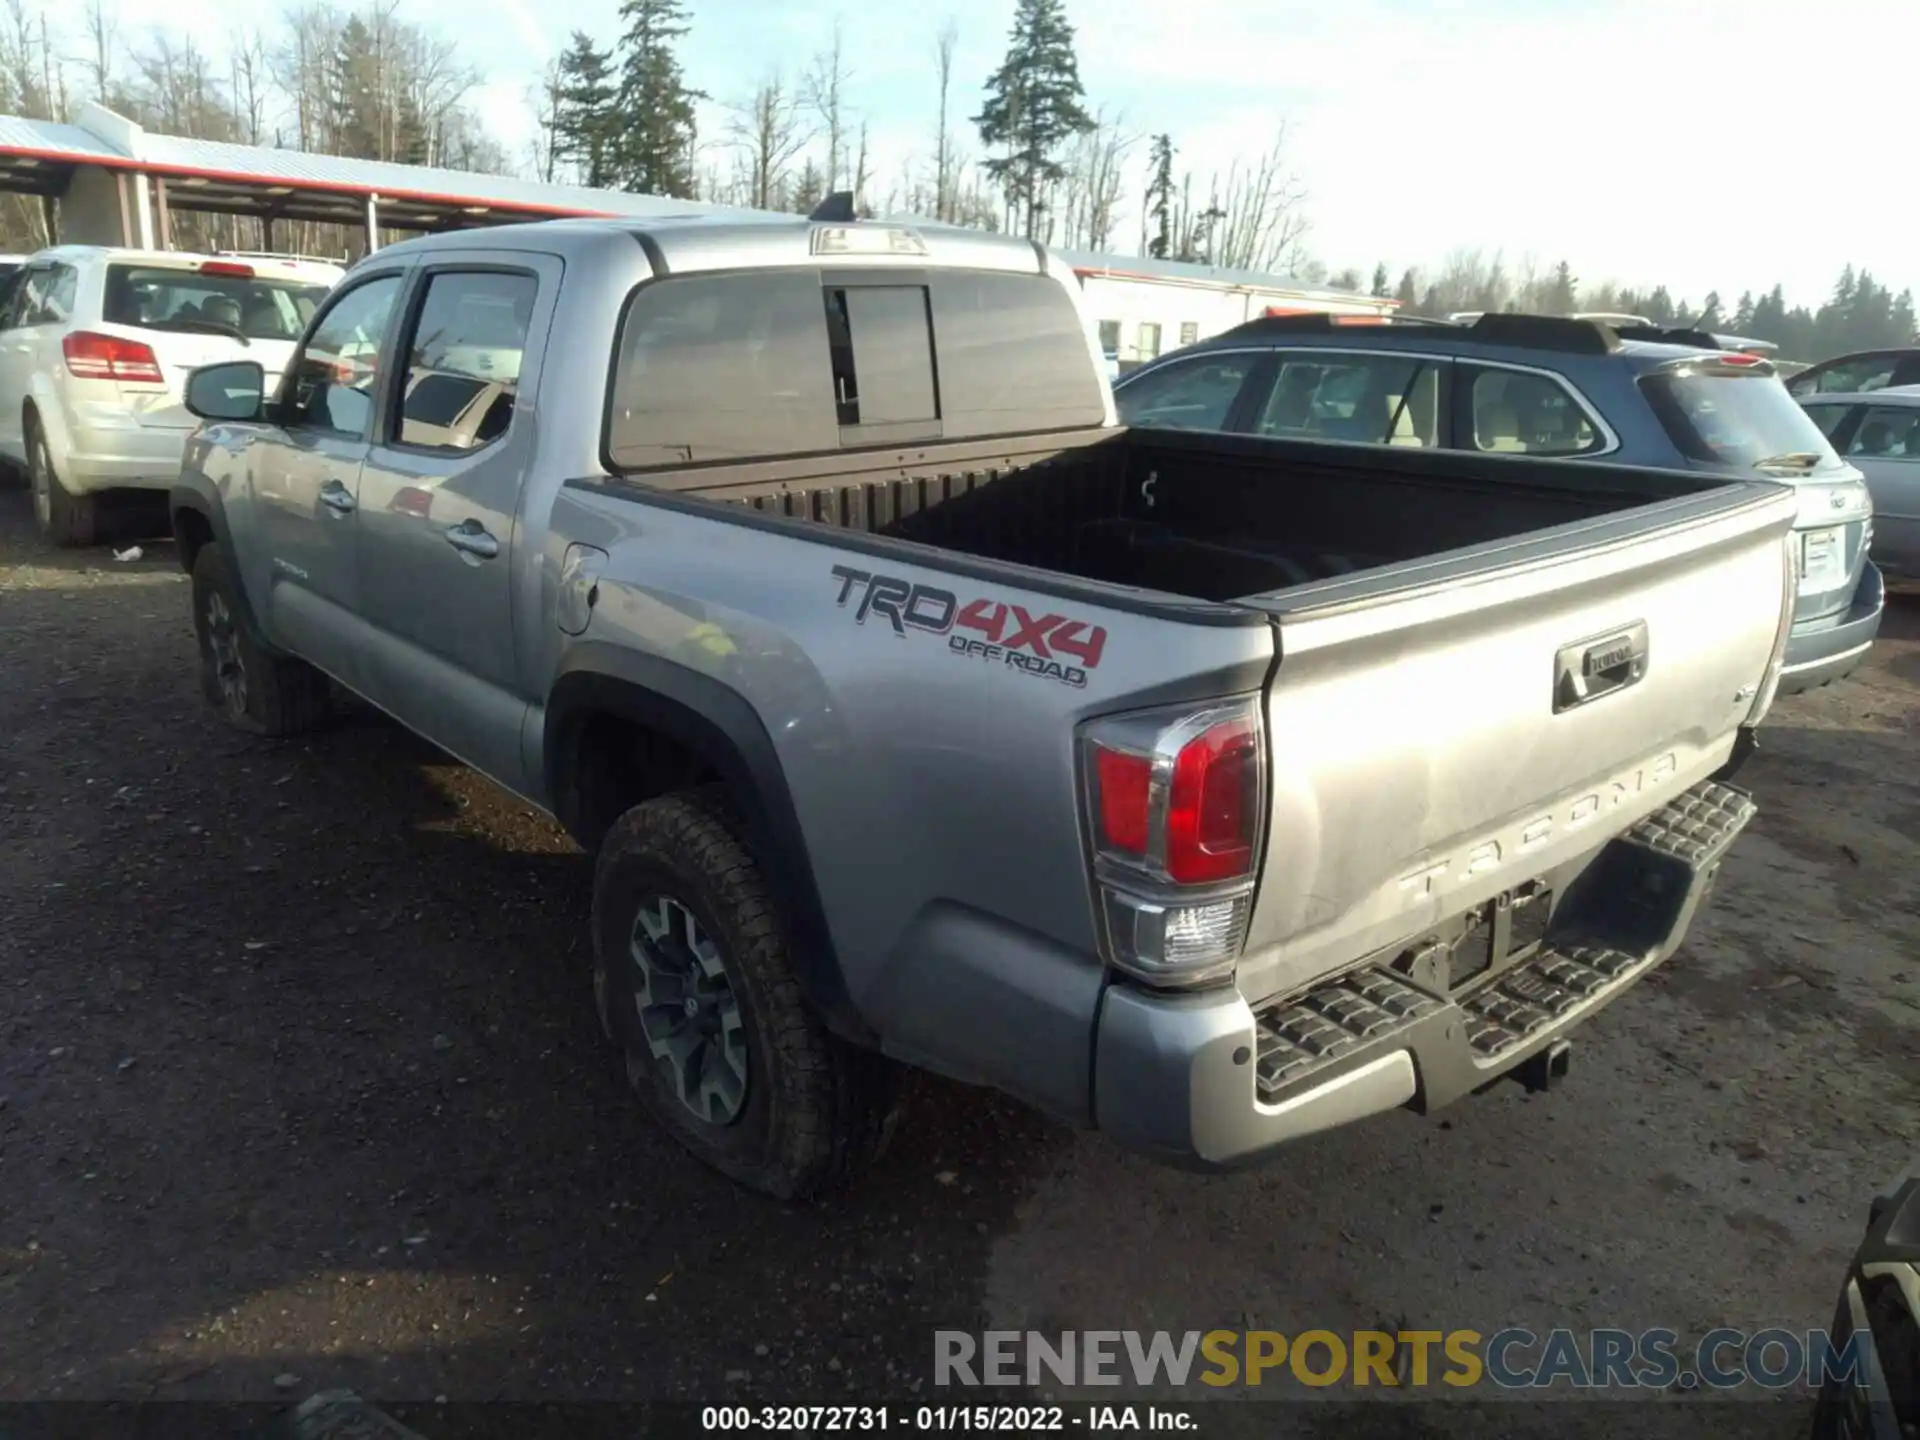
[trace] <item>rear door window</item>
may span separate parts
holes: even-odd
[[[1216,431],[1225,429],[1234,405],[1264,357],[1245,352],[1198,357],[1166,364],[1133,379],[1116,391],[1115,401],[1119,416],[1127,424],[1145,428]]]
[[[139,328],[234,336],[254,340],[291,342],[299,338],[305,323],[328,293],[328,286],[299,281],[257,277],[250,265],[232,262],[205,262],[197,268],[111,264],[106,269],[102,315],[106,323]]]
[[[1282,352],[1271,392],[1254,425],[1255,433],[1283,438],[1429,447],[1439,444],[1441,362],[1399,354]]]
[[[1593,454],[1606,447],[1606,439],[1589,413],[1564,382],[1550,375],[1488,367],[1465,367],[1466,410],[1459,447],[1487,453],[1513,453],[1565,457]]]
[[[1875,407],[1866,412],[1847,450],[1848,457],[1875,460],[1900,460],[1920,462],[1920,408]]]
[[[504,434],[511,422],[525,347],[538,287],[532,274],[445,270],[431,274],[410,341],[404,394],[395,420],[401,444],[458,453],[482,446]]]

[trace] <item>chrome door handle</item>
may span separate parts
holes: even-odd
[[[319,499],[321,503],[338,514],[347,514],[356,509],[356,499],[339,480],[329,480],[322,487],[319,493]]]
[[[464,554],[483,559],[495,558],[499,552],[499,542],[475,520],[469,519],[447,529],[444,533],[448,543]]]

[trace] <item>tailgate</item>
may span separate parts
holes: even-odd
[[[1775,658],[1793,582],[1786,538],[1795,516],[1794,495],[1786,487],[1736,482],[1705,493],[1342,581],[1252,600],[1278,617],[1281,661],[1266,698],[1273,801],[1262,876],[1239,978],[1250,1000],[1286,992],[1576,859],[1724,764]]]

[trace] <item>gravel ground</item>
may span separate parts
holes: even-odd
[[[0,498],[0,1399],[287,1399],[338,1385],[395,1401],[875,1398],[929,1394],[934,1328],[1369,1328],[1388,1320],[1489,1331],[1509,1323],[1707,1328],[1823,1325],[1871,1193],[1920,1147],[1920,601],[1897,600],[1870,672],[1779,708],[1749,778],[1763,807],[1684,953],[1581,1032],[1570,1083],[1546,1098],[1508,1086],[1427,1120],[1398,1113],[1294,1148],[1281,1164],[1226,1178],[1171,1173],[990,1095],[926,1081],[881,1171],[849,1201],[808,1212],[743,1195],[656,1136],[630,1100],[591,1013],[584,931],[588,866],[549,822],[383,720],[360,716],[310,741],[255,742],[217,725],[197,698],[186,586],[164,541],[133,563],[42,548],[18,490]]]

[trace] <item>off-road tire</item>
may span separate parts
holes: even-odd
[[[654,1119],[698,1159],[749,1187],[783,1200],[809,1200],[850,1185],[885,1148],[900,1088],[898,1067],[881,1057],[831,1036],[805,1003],[777,908],[724,790],[709,787],[650,800],[625,812],[609,831],[597,859],[593,894],[594,986],[602,1027],[624,1052],[628,1081]],[[650,896],[671,899],[687,909],[720,950],[734,999],[740,1007],[748,1054],[746,1094],[731,1123],[715,1124],[695,1115],[662,1077],[640,1025],[632,938],[641,906]]]
[[[37,417],[30,414],[25,419],[24,438],[27,459],[26,472],[38,526],[49,542],[60,548],[79,548],[94,545],[97,539],[100,504],[96,495],[70,493],[61,482]]]
[[[247,626],[229,565],[218,542],[203,543],[192,566],[192,596],[202,692],[210,705],[232,726],[251,733],[273,737],[293,736],[317,729],[331,717],[330,686],[324,675],[298,659],[270,654],[259,645]],[[228,667],[237,661],[240,684],[236,685]]]

